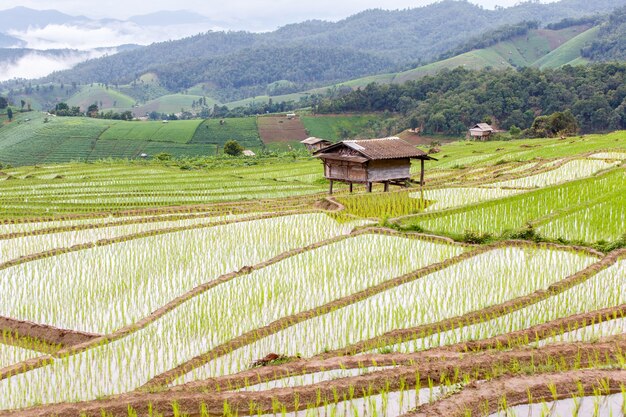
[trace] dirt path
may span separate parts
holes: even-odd
[[[44,324],[40,324],[29,321],[0,316],[0,333],[17,339],[24,338],[36,339],[48,345],[65,347],[87,342],[102,336],[98,334],[58,328]]]

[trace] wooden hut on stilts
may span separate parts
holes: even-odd
[[[389,190],[389,185],[407,186],[410,177],[411,159],[419,159],[421,163],[420,184],[424,186],[424,164],[426,160],[436,160],[414,146],[397,137],[388,137],[388,138],[364,140],[348,140],[337,143],[315,152],[314,156],[322,160],[324,165],[324,175],[330,181],[329,194],[333,193],[333,183],[337,181],[349,184],[350,192],[353,192],[353,183],[365,184],[368,192],[371,192],[373,183],[383,183],[385,192]]]

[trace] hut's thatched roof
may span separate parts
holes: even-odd
[[[341,149],[349,149],[361,155],[352,155],[352,158],[358,158],[364,160],[375,160],[398,159],[412,158],[423,159],[434,159],[427,155],[424,151],[418,149],[414,146],[397,137],[388,137],[388,138],[361,140],[347,140],[330,146],[314,153],[318,157],[332,159],[335,154],[340,154]]]

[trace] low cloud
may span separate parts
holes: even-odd
[[[153,26],[142,27],[130,22],[112,21],[102,25],[87,24],[83,26],[53,24],[42,28],[34,27],[24,31],[11,30],[9,34],[24,41],[23,47],[36,50],[12,62],[0,62],[0,82],[16,78],[39,78],[50,74],[55,71],[69,69],[81,62],[108,54],[117,53],[115,47],[126,44],[148,45],[155,42],[181,38],[210,30],[220,30],[220,28],[210,27],[194,24],[157,27]],[[45,51],[50,49],[69,49],[73,50],[62,54],[52,54]]]
[[[152,26],[142,27],[130,22],[111,22],[101,26],[88,25],[84,26],[72,25],[48,25],[42,28],[30,28],[25,31],[11,30],[9,34],[24,41],[27,48],[40,50],[51,49],[70,49],[89,50],[102,47],[113,47],[125,44],[133,44],[146,45],[155,42],[181,38],[210,30],[220,30],[218,28],[195,24],[167,26]]]
[[[31,79],[43,77],[55,71],[68,69],[85,60],[100,57],[108,53],[116,53],[115,49],[107,50],[79,52],[69,52],[57,55],[53,55],[45,52],[31,52],[13,62],[0,62],[0,81],[10,80],[16,78],[22,78]]]

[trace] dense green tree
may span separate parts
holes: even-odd
[[[7,117],[9,121],[12,121],[13,117],[13,112],[11,108],[9,107],[7,107]]]
[[[578,124],[576,119],[569,110],[564,112],[557,112],[548,116],[540,116],[536,118],[528,132],[528,135],[534,137],[543,137],[570,136],[575,134],[578,130]]]
[[[244,149],[236,140],[229,140],[224,144],[224,148],[223,149],[225,154],[233,156],[237,156],[241,155]]]
[[[90,117],[97,117],[98,115],[98,111],[99,109],[97,104],[95,103],[91,105],[90,105],[87,110],[87,115]]]
[[[4,97],[0,96],[0,109],[4,109],[8,107],[8,100]]]

